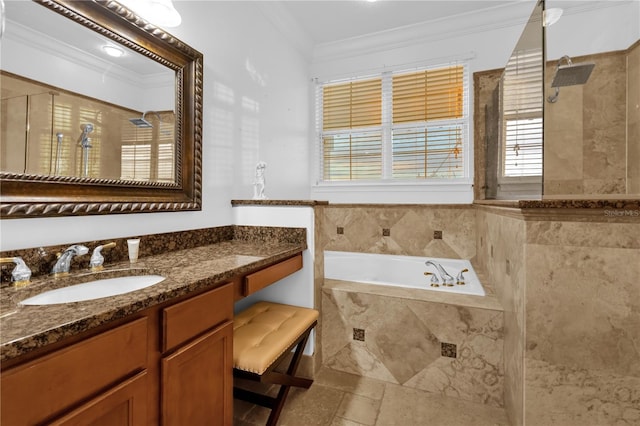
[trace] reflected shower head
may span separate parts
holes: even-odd
[[[162,120],[158,112],[152,111],[147,111],[145,112],[144,112],[141,118],[132,118],[128,120],[137,127],[140,128],[152,128],[153,126],[150,122],[145,119],[145,117],[148,113],[152,113],[156,115],[157,116],[159,121],[162,122]]]
[[[153,127],[151,123],[144,119],[144,114],[143,117],[139,118],[132,118],[128,120],[137,127],[142,128],[149,128]]]
[[[553,103],[557,101],[559,94],[559,87],[585,84],[589,78],[595,65],[594,63],[583,63],[573,64],[569,56],[564,55],[558,62],[555,75],[550,87],[556,88],[554,95],[548,97],[548,102]],[[561,65],[561,60],[566,60],[567,65]]]

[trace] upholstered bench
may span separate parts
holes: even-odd
[[[282,385],[276,398],[234,386],[234,397],[272,409],[267,425],[276,424],[291,386],[309,388],[313,380],[294,376],[310,333],[317,323],[318,310],[268,302],[258,302],[234,317],[233,355],[234,377],[272,384]],[[295,347],[295,350],[285,374],[275,371],[276,367]]]

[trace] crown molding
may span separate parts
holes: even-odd
[[[522,27],[527,23],[536,2],[526,1],[518,1],[505,5],[497,6],[470,13],[465,13],[410,25],[333,42],[315,44],[312,59],[313,63],[319,63],[347,58],[356,55],[363,55],[410,46],[420,43],[427,43],[440,40],[476,34],[497,29],[517,26]],[[562,3],[565,15],[571,15],[583,13],[605,8],[627,6],[635,0],[627,0],[613,1],[599,0],[584,2],[566,1]]]
[[[346,58],[355,54],[360,55],[405,47],[419,43],[425,43],[498,29],[513,26],[522,26],[528,21],[533,5],[530,1],[525,2],[517,2],[506,5],[494,7],[471,13],[466,13],[428,21],[333,42],[317,44],[314,49],[313,62],[317,63]]]
[[[159,86],[170,85],[174,84],[174,76],[173,72],[141,75],[130,69],[88,53],[83,50],[55,39],[45,34],[32,29],[16,22],[10,21],[11,32],[5,33],[4,37],[15,42],[63,59],[75,65],[80,68],[89,69],[97,73],[104,73],[106,69],[113,78],[134,87],[140,87],[144,89],[152,89]]]

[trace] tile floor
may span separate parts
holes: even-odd
[[[385,426],[389,425],[408,426],[509,426],[505,411],[498,408],[452,398],[445,398],[426,392],[372,379],[324,368],[317,373],[313,386],[307,390],[292,388],[290,392],[279,421],[279,426],[362,426]],[[234,400],[234,426],[244,426],[265,425],[270,410],[241,401]]]

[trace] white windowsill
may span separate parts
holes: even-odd
[[[463,180],[455,182],[346,182],[321,183],[311,186],[311,199],[326,200],[332,203],[364,203],[387,204],[469,204],[473,202],[473,186],[470,180]]]

